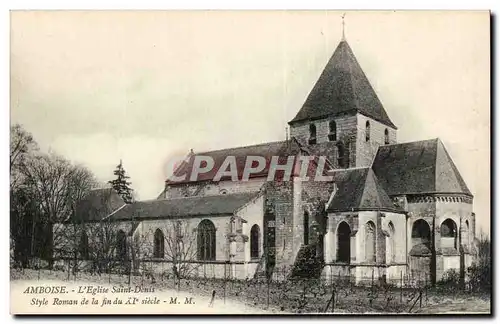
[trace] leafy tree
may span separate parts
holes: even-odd
[[[131,182],[127,181],[130,177],[126,175],[126,172],[123,166],[121,159],[120,162],[113,173],[117,178],[108,182],[112,187],[122,198],[127,204],[132,203],[133,199],[132,195],[133,189],[130,188]]]

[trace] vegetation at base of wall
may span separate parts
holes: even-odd
[[[473,260],[472,266],[468,268],[468,274],[469,278],[468,283],[468,289],[475,292],[491,292],[492,288],[491,283],[491,240],[484,234],[482,232],[477,241],[476,249],[477,249],[474,261]]]
[[[436,290],[443,292],[452,292],[456,293],[460,292],[481,293],[491,293],[491,243],[487,235],[481,234],[476,243],[476,249],[473,261],[471,266],[467,268],[462,279],[459,271],[455,269],[450,269],[445,272],[441,280],[436,283]]]
[[[296,257],[296,261],[292,269],[291,276],[293,278],[319,278],[325,263],[321,259],[317,257],[317,244],[311,244],[306,246],[301,247]]]

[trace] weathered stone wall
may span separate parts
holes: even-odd
[[[275,224],[276,234],[275,238],[276,258],[276,267],[288,266],[293,263],[295,248],[294,244],[295,244],[297,235],[296,231],[301,229],[296,227],[296,221],[294,218],[294,204],[293,199],[297,199],[293,192],[294,182],[292,181],[286,181],[284,182],[268,182],[266,190],[266,203],[275,215]]]
[[[473,231],[467,232],[465,221],[469,221],[469,227],[471,222],[474,222],[472,215],[472,199],[456,196],[442,196],[440,197],[435,197],[436,211],[436,231],[435,235],[436,249],[436,280],[438,281],[443,278],[443,275],[450,269],[460,270],[460,255],[461,251],[460,246],[465,245],[463,249],[463,253],[470,254],[471,248],[471,243],[475,236]],[[457,228],[456,238],[446,238],[441,236],[441,225],[446,219],[450,219],[454,221]],[[466,241],[469,237],[469,242]]]
[[[229,180],[217,182],[208,181],[185,184],[174,184],[167,186],[162,196],[164,199],[197,196],[208,196],[217,195],[225,193],[231,194],[232,193],[241,193],[258,191],[266,181],[266,178],[252,178],[244,182],[240,181],[236,181],[234,182]]]
[[[413,225],[416,220],[423,219],[428,222],[431,232],[431,249],[434,242],[435,260],[430,260],[430,270],[424,268],[428,262],[420,262],[415,261],[410,263],[410,267],[413,274],[420,272],[435,272],[435,280],[439,281],[448,269],[460,269],[460,246],[465,244],[464,252],[467,256],[472,246],[472,242],[475,236],[474,232],[475,220],[472,211],[472,199],[464,196],[456,195],[420,195],[420,196],[408,196],[408,207],[410,218],[408,221],[408,249],[411,250],[415,242],[411,238]],[[441,225],[446,219],[450,219],[454,221],[458,230],[456,239],[443,237],[441,235]],[[469,231],[467,234],[466,222],[469,221]],[[468,263],[470,258],[465,258]]]
[[[225,261],[229,260],[229,246],[228,235],[230,231],[230,220],[231,216],[210,216],[206,216],[178,218],[173,220],[159,219],[142,221],[138,229],[138,233],[145,236],[146,244],[150,244],[152,253],[152,245],[154,241],[154,234],[157,229],[161,229],[165,236],[169,233],[173,233],[172,228],[176,221],[181,221],[183,229],[185,226],[183,241],[185,246],[188,244],[192,244],[194,248],[193,258],[195,257],[197,238],[197,234],[196,229],[202,220],[207,219],[214,223],[216,231],[216,261]]]
[[[337,128],[337,140],[342,138],[344,136],[352,133],[356,129],[357,119],[355,115],[345,115],[347,116],[332,118],[327,118],[311,121],[304,121],[299,123],[293,124],[290,128],[290,135],[296,138],[303,143],[308,143],[310,134],[309,130],[310,124],[314,124],[316,127],[316,137],[317,143],[330,142],[328,137],[329,133],[329,124],[331,120],[335,120]]]
[[[317,148],[323,153],[335,164],[337,163],[337,154],[336,141],[342,141],[345,143],[350,143],[347,148],[349,151],[349,167],[365,167],[370,166],[379,146],[385,145],[385,130],[388,129],[389,144],[393,144],[397,143],[397,130],[387,126],[373,119],[360,114],[356,114],[333,118],[326,118],[313,121],[305,121],[292,125],[290,130],[291,136],[296,137],[301,143],[309,143],[310,133],[310,124],[316,125],[316,138]],[[330,132],[329,126],[330,120],[335,120],[337,128],[337,140],[331,142],[328,136]],[[366,142],[366,123],[368,120],[370,124],[370,139]],[[324,145],[329,142],[331,145]]]
[[[356,115],[347,115],[342,117],[321,119],[310,122],[306,121],[295,124],[291,126],[290,131],[291,136],[297,138],[302,143],[309,145],[310,132],[309,130],[310,124],[314,124],[316,127],[316,144],[310,145],[314,150],[316,155],[326,156],[335,167],[338,167],[338,151],[336,145],[337,143],[342,141],[346,146],[345,150],[349,154],[348,159],[350,168],[356,165],[356,141],[355,141],[357,126],[357,119]],[[329,124],[331,120],[335,120],[337,132],[336,133],[336,140],[330,140],[329,136]]]
[[[358,217],[358,213],[353,212],[351,213],[343,212],[345,213],[329,213],[327,223],[327,231],[325,235],[324,241],[325,251],[324,253],[325,263],[336,263],[338,258],[337,257],[337,231],[340,223],[345,222],[349,225],[351,233],[351,247],[350,245],[351,253],[351,264],[359,260],[357,252],[359,248],[357,246],[356,239],[358,235],[358,228],[359,224]]]
[[[249,262],[251,259],[251,247],[250,243],[251,233],[251,228],[256,224],[259,228],[259,259],[264,252],[263,249],[264,211],[264,205],[265,195],[260,195],[251,201],[238,210],[236,214],[248,223],[243,223],[242,234],[249,238],[245,245],[244,254],[244,261]],[[236,251],[239,253],[242,251]]]
[[[393,144],[397,143],[397,137],[396,130],[361,114],[357,114],[356,126],[357,132],[356,149],[356,167],[366,167],[370,166],[377,152],[379,146],[385,145],[385,130],[388,129],[389,135],[389,144]],[[366,123],[368,120],[370,124],[370,137],[369,141],[366,141]]]
[[[406,257],[408,253],[406,243],[407,238],[406,231],[406,214],[385,212],[381,218],[381,228],[383,232],[384,237],[380,239],[385,241],[386,251],[385,261],[389,266],[389,264],[400,265],[401,264],[406,265],[407,261]],[[389,224],[392,224],[394,229],[394,237],[386,236],[386,233],[390,234]],[[394,250],[393,251],[387,246],[391,243],[393,243]],[[392,252],[392,256],[388,256],[387,252]]]

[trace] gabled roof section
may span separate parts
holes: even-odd
[[[402,213],[404,211],[396,206],[392,201],[379,183],[377,178],[373,171],[369,168],[360,168],[356,169],[349,169],[333,172],[333,182],[337,185],[337,190],[333,192],[327,208],[328,212],[358,211],[362,210],[377,211],[385,211]]]
[[[248,156],[255,156],[264,157],[266,160],[266,166],[261,172],[250,175],[250,178],[267,177],[269,170],[271,160],[273,156],[279,156],[279,164],[285,164],[289,155],[297,155],[301,150],[298,143],[294,140],[284,141],[272,142],[255,145],[240,147],[204,152],[193,154],[186,159],[174,172],[175,176],[180,177],[185,175],[185,179],[181,181],[175,181],[167,180],[167,184],[182,184],[203,181],[212,181],[225,160],[229,156],[234,156],[236,161],[238,179],[242,179],[243,171]],[[195,158],[197,156],[208,156],[214,159],[214,166],[211,171],[199,174],[194,181],[190,180]],[[225,180],[223,177],[221,180]]]
[[[302,107],[295,117],[289,124],[305,120],[312,120],[331,116],[334,117],[350,113],[359,113],[378,121],[392,128],[397,129],[388,116],[383,106],[348,44],[345,40],[342,40],[337,47],[310,93]]]
[[[121,209],[111,216],[110,220],[115,221],[149,219],[161,218],[162,219],[171,218],[199,216],[231,215],[242,206],[257,196],[261,192],[257,191],[256,192],[233,194],[206,196],[185,197],[181,198],[159,200],[141,201],[130,204]]]
[[[76,203],[75,211],[75,215],[73,215],[71,220],[75,222],[90,221],[98,221],[106,217],[121,208],[126,204],[113,188],[104,188],[102,189],[96,189],[92,190],[81,200]]]
[[[379,147],[378,151],[373,163],[372,167],[379,180],[389,195],[418,194],[425,194],[440,193],[444,194],[455,193],[463,194],[473,197],[450,156],[446,150],[441,140],[435,139],[383,146]]]

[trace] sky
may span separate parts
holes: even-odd
[[[139,199],[154,199],[162,191],[167,174],[166,163],[173,157],[185,156],[192,148],[195,152],[285,139],[285,127],[299,110],[341,38],[342,33],[341,12],[329,11],[138,11],[134,12],[118,11],[19,11],[11,13],[11,123],[20,123],[33,134],[41,149],[54,151],[77,163],[88,166],[103,183],[112,179],[114,169],[121,159]],[[488,232],[490,227],[490,29],[489,12],[421,12],[347,11],[345,17],[345,35],[354,53],[392,120],[398,127],[398,142],[406,142],[440,137],[474,196],[474,207],[478,226]]]

